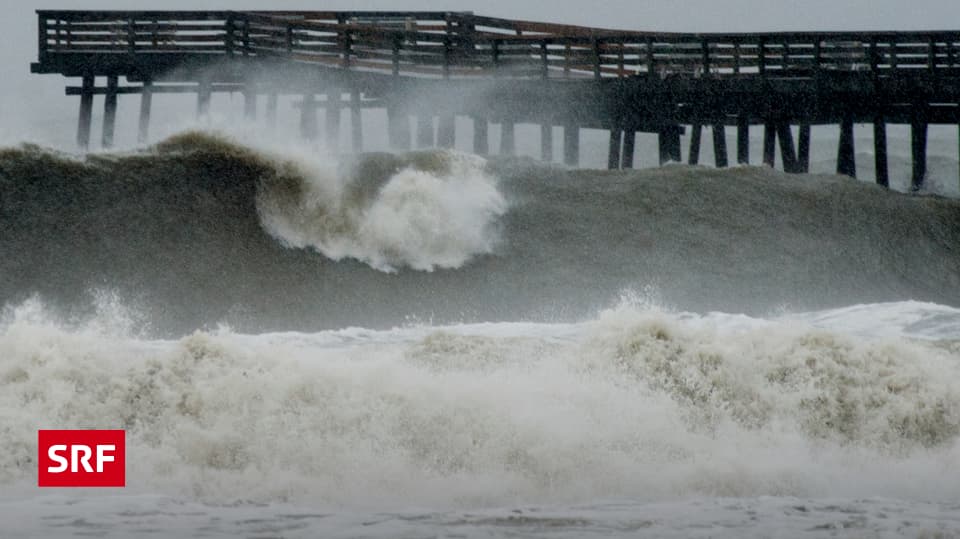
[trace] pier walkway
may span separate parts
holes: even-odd
[[[500,154],[515,152],[514,127],[518,122],[541,125],[542,159],[553,160],[553,126],[563,126],[563,162],[578,164],[580,127],[610,130],[609,168],[632,168],[636,132],[658,133],[661,162],[682,161],[680,137],[690,134],[688,162],[698,163],[703,128],[711,129],[717,167],[728,165],[725,129],[736,128],[735,162],[749,164],[749,128],[762,125],[764,136],[762,162],[774,166],[777,156],[787,172],[804,172],[809,168],[811,125],[838,125],[837,172],[856,176],[854,123],[873,124],[877,183],[888,185],[886,124],[910,124],[914,188],[923,186],[929,124],[960,124],[960,31],[691,34],[614,30],[486,17],[464,12],[39,11],[38,59],[31,71],[80,78],[80,85],[67,86],[65,93],[81,97],[77,143],[89,147],[94,95],[105,95],[103,146],[113,144],[118,95],[140,95],[140,139],[147,140],[153,94],[196,92],[198,114],[205,114],[214,92],[242,92],[247,117],[255,117],[259,97],[266,96],[266,119],[276,121],[278,95],[298,95],[303,136],[318,137],[317,112],[325,109],[326,136],[339,138],[341,111],[349,108],[353,149],[363,149],[361,116],[365,108],[386,108],[391,146],[398,148],[455,145],[455,116],[472,118],[474,152],[489,154],[488,125],[500,124]]]

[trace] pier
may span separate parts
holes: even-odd
[[[837,173],[857,176],[854,124],[873,124],[876,183],[888,185],[887,124],[910,125],[913,188],[922,188],[926,172],[927,133],[929,124],[960,124],[960,31],[888,32],[821,32],[690,34],[615,30],[487,17],[465,12],[38,11],[38,61],[31,65],[32,72],[78,78],[65,92],[80,98],[77,140],[81,148],[89,148],[94,95],[104,95],[102,147],[113,145],[118,97],[139,95],[139,141],[148,141],[154,94],[196,93],[198,115],[207,114],[214,93],[242,93],[246,118],[256,118],[263,97],[267,124],[275,123],[279,96],[297,95],[301,134],[310,140],[321,136],[317,113],[324,111],[324,136],[339,141],[342,111],[348,109],[352,149],[363,151],[362,114],[370,108],[386,109],[390,145],[395,149],[455,146],[455,117],[472,119],[474,152],[491,154],[489,126],[500,126],[498,154],[514,154],[516,124],[540,125],[542,160],[553,161],[553,127],[563,127],[562,162],[575,167],[579,162],[580,128],[609,130],[608,167],[633,168],[636,133],[656,133],[659,141],[659,163],[682,162],[681,137],[690,136],[688,163],[698,164],[704,130],[709,134],[718,168],[731,164],[726,131],[736,130],[735,163],[775,165],[778,152],[782,169],[795,174],[809,170],[812,126],[834,125],[838,128]],[[750,128],[763,129],[763,156],[750,156]]]

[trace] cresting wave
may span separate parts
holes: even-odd
[[[294,247],[313,247],[334,261],[352,257],[380,270],[392,272],[403,267],[428,271],[438,268],[459,268],[474,256],[491,253],[497,242],[493,224],[506,212],[506,203],[481,157],[440,150],[398,156],[387,154],[368,156],[349,173],[329,167],[325,170],[315,166],[298,170],[296,175],[271,176],[261,183],[257,198],[257,206],[266,229],[284,244]]]
[[[603,312],[592,322],[564,325],[498,323],[470,326],[244,335],[225,329],[164,341],[140,340],[115,327],[110,309],[81,327],[58,324],[39,301],[29,301],[5,313],[0,329],[0,433],[6,444],[0,456],[0,487],[11,494],[32,485],[37,425],[128,428],[128,484],[131,490],[223,503],[277,501],[351,507],[419,505],[441,508],[563,502],[618,497],[651,501],[696,496],[890,496],[902,499],[958,499],[960,483],[947,479],[960,457],[960,351],[956,341],[851,336],[796,323],[718,316],[706,317],[627,305]]]
[[[566,170],[520,159],[495,161],[443,151],[361,155],[349,162],[284,150],[251,148],[215,135],[191,131],[129,155],[94,154],[78,159],[33,146],[0,150],[0,252],[17,254],[0,258],[0,304],[17,304],[38,293],[50,308],[83,317],[92,309],[91,296],[107,290],[135,306],[155,335],[175,336],[223,322],[247,333],[293,329],[312,331],[350,326],[389,327],[408,319],[448,323],[495,320],[582,321],[628,288],[655,290],[664,304],[695,312],[716,310],[764,316],[780,310],[807,311],[855,304],[915,300],[960,306],[960,201],[930,196],[908,196],[835,176],[787,175],[764,168],[741,167],[722,170],[680,166],[620,172]]]

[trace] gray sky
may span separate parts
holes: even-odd
[[[2,60],[6,67],[0,95],[0,144],[31,137],[29,132],[55,124],[65,132],[74,128],[76,99],[62,95],[66,79],[53,75],[30,75],[28,64],[36,59],[36,9],[242,9],[469,10],[486,15],[626,29],[680,31],[858,30],[960,29],[960,3],[956,0],[665,0],[563,0],[538,2],[518,0],[369,0],[365,1],[337,0],[314,1],[296,0],[171,0],[161,1],[127,0],[4,0],[5,14],[1,20]]]

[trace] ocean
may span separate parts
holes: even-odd
[[[339,156],[206,131],[186,131],[148,148],[79,156],[27,143],[0,149],[0,537],[385,537],[887,537],[960,538],[960,202],[957,185],[939,175],[926,193],[902,193],[831,174],[788,175],[765,167],[712,168],[677,165],[633,171],[574,170],[522,158],[484,158],[448,149]],[[37,489],[37,429],[122,428],[128,437],[126,489]]]

